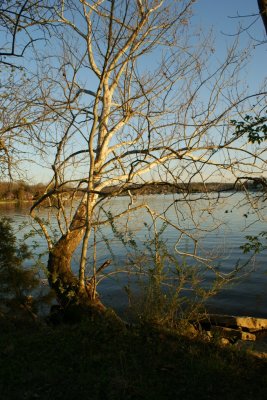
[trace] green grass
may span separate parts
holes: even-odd
[[[216,345],[188,339],[184,337],[147,327],[126,329],[116,323],[105,321],[90,321],[77,325],[62,325],[54,328],[29,324],[16,325],[2,321],[0,337],[0,400],[43,399],[117,399],[184,399],[228,399],[267,399],[267,363],[235,350],[217,347]]]

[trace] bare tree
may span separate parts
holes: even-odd
[[[57,6],[57,2],[42,1],[36,0],[2,0],[0,6],[0,70],[1,76],[0,99],[0,114],[1,118],[0,129],[0,167],[1,179],[12,178],[12,172],[15,177],[26,175],[20,167],[18,160],[31,159],[33,153],[26,148],[33,142],[34,133],[33,126],[40,124],[40,113],[41,107],[37,100],[39,95],[38,88],[31,83],[31,72],[25,67],[25,63],[29,62],[29,57],[26,62],[24,57],[28,54],[33,58],[34,45],[41,41],[43,44],[47,43],[47,35],[49,38],[49,29],[56,29],[56,27],[52,28],[54,12]],[[34,146],[40,148],[40,142],[35,141]],[[44,122],[44,115],[42,110],[42,119]],[[35,51],[36,58],[39,51]]]
[[[91,279],[86,279],[86,269],[88,245],[91,232],[98,225],[110,223],[110,219],[100,209],[110,196],[125,193],[129,194],[129,205],[112,217],[112,221],[143,208],[147,210],[152,217],[173,225],[180,236],[186,235],[195,244],[191,256],[212,270],[212,260],[201,258],[198,252],[197,240],[177,222],[169,220],[167,213],[154,211],[146,204],[134,204],[129,185],[138,184],[147,185],[159,182],[183,185],[184,199],[188,199],[187,183],[198,180],[204,183],[210,178],[236,180],[245,170],[254,175],[261,173],[264,167],[264,149],[256,146],[251,148],[243,134],[235,134],[230,120],[253,107],[250,100],[260,108],[265,91],[248,96],[238,82],[238,73],[248,54],[238,53],[237,40],[229,50],[225,60],[219,62],[212,58],[214,49],[208,38],[202,37],[201,43],[189,35],[188,25],[194,0],[168,2],[163,0],[93,1],[80,0],[76,2],[63,3],[60,11],[55,8],[56,19],[60,25],[54,38],[54,47],[43,61],[38,76],[43,110],[50,113],[53,123],[44,123],[38,137],[50,152],[46,162],[52,164],[53,177],[44,195],[36,202],[31,211],[32,215],[40,225],[47,240],[49,251],[48,269],[50,286],[56,291],[61,306],[76,303],[104,308],[95,291],[95,277],[108,263],[98,267],[94,264]],[[48,206],[56,211],[59,238],[54,240],[49,227],[40,217],[39,209]],[[72,271],[71,264],[74,253],[80,244],[81,250],[78,276]],[[179,203],[175,202],[175,206],[179,214]],[[177,253],[184,254],[177,245]]]
[[[45,41],[45,34],[49,25],[53,22],[53,16],[55,7],[57,6],[56,1],[53,2],[53,6],[49,1],[29,0],[2,0],[0,7],[0,31],[1,35],[0,46],[0,61],[2,65],[15,66],[20,65],[17,61],[25,55],[26,50],[31,48],[34,44],[40,40]]]
[[[2,72],[0,94],[0,160],[1,164],[0,168],[1,180],[6,180],[22,178],[27,179],[24,161],[30,162],[36,160],[36,153],[40,156],[42,145],[37,133],[41,128],[44,123],[52,123],[53,119],[53,115],[46,109],[40,101],[41,92],[38,83],[31,79],[32,75],[28,72],[18,69],[11,70],[8,66],[2,66]]]

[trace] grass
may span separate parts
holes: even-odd
[[[234,349],[218,347],[214,344],[193,340],[149,327],[132,328],[126,329],[111,320],[99,321],[87,321],[78,325],[63,325],[55,327],[41,326],[28,323],[16,324],[2,320],[0,338],[0,400],[43,399],[115,399],[184,399],[262,399],[267,398],[267,363]]]

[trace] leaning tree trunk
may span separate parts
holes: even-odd
[[[85,205],[82,203],[77,211],[68,233],[62,236],[49,252],[48,267],[48,278],[51,289],[54,289],[59,303],[64,308],[65,308],[71,305],[80,305],[83,307],[88,307],[104,311],[105,309],[98,296],[93,295],[93,289],[89,282],[82,288],[80,287],[78,277],[73,272],[71,268],[71,261],[74,253],[81,241],[85,232],[85,221],[84,217],[85,213]]]
[[[266,35],[267,33],[267,0],[258,0],[258,4],[259,10],[263,21],[264,27],[265,25]]]

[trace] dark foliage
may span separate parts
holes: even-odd
[[[240,136],[244,135],[244,134],[248,135],[248,141],[251,143],[255,143],[257,142],[259,144],[266,140],[267,140],[267,113],[263,116],[255,116],[247,115],[245,116],[243,121],[230,120],[232,121],[231,122],[235,127],[235,135]]]
[[[32,257],[28,247],[24,242],[18,243],[12,228],[10,219],[4,217],[0,219],[0,297],[1,303],[5,306],[5,310],[13,312],[18,309],[22,309],[28,313],[32,314],[35,302],[31,294],[39,285],[39,278],[36,269],[24,267],[24,262]]]

